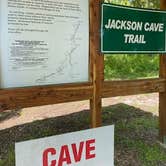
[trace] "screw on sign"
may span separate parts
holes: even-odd
[[[85,155],[85,160],[89,160],[94,158],[96,157],[95,150],[95,139],[90,139],[92,140],[83,141],[78,144],[80,145],[78,145],[75,143],[74,143],[69,146],[70,145],[65,145],[61,146],[60,151],[60,152],[59,156],[56,156],[57,150],[56,152],[56,148],[48,148],[44,150],[43,155],[43,166],[63,166],[63,164],[69,164],[79,163],[83,157],[83,152]],[[56,158],[50,162],[49,161],[49,155],[57,157]],[[75,159],[72,161],[71,157]],[[73,153],[70,153],[71,152]]]

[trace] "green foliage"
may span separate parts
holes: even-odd
[[[158,0],[132,0],[130,1],[132,5],[132,6],[136,7],[147,8],[159,9],[160,7],[160,1]]]
[[[105,56],[105,78],[106,80],[113,79],[131,79],[149,77],[156,77],[158,76],[159,66],[159,56],[157,55],[130,55],[125,54],[121,55],[115,55]]]
[[[111,3],[121,5],[136,7],[144,8],[159,9],[160,7],[160,1],[158,0],[122,0],[124,1],[120,0],[104,0],[105,3]]]
[[[105,57],[105,78],[106,80],[115,79],[132,79],[150,77],[156,77],[158,76],[159,66],[159,56],[157,55],[135,55],[137,54],[131,55],[124,54],[120,55],[110,55]],[[110,3],[110,2],[116,4],[129,6],[145,8],[152,8],[159,9],[160,4],[158,3],[161,1],[157,0],[122,0],[124,1],[118,0],[105,0],[105,2]]]

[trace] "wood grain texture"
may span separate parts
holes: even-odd
[[[44,86],[36,87],[22,88],[8,89],[4,90],[0,90],[0,111],[3,111],[9,109],[25,108],[28,107],[39,106],[51,104],[61,103],[75,101],[86,100],[92,98],[92,94],[93,88],[91,84],[89,83],[84,83],[80,84],[70,84],[55,86]]]
[[[160,129],[159,133],[160,139],[162,142],[166,144],[166,91],[164,92],[160,92],[159,95],[159,123]],[[160,78],[162,79],[166,79],[166,55],[160,55]],[[166,10],[166,0],[160,0],[160,5],[162,10]],[[166,85],[165,83],[165,87],[166,89]],[[160,42],[159,40],[158,42]]]
[[[102,90],[102,97],[105,98],[110,97],[123,96],[132,95],[148,93],[159,92],[165,92],[166,88],[165,86],[166,80],[164,79],[160,79],[156,78],[158,79],[149,79],[139,80],[121,81],[110,81],[104,82],[104,84]]]
[[[102,120],[101,116],[102,104],[101,94],[102,92],[102,86],[104,79],[104,56],[101,55],[100,50],[100,13],[101,1],[99,0],[90,0],[90,54],[92,66],[91,71],[91,80],[93,84],[93,95],[91,100],[90,100],[91,120],[91,125],[93,128],[101,126]]]

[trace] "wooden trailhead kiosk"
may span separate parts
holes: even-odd
[[[32,24],[28,19],[25,24],[27,28],[23,29],[20,23],[20,29],[14,29],[16,25],[14,20],[9,19],[10,13],[13,14],[13,4],[9,7],[10,11],[6,11],[7,14],[4,15],[4,20],[7,19],[10,24],[4,21],[3,34],[3,44],[7,43],[7,45],[4,50],[1,55],[1,73],[0,106],[0,112],[10,109],[18,109],[37,106],[84,100],[89,100],[91,115],[91,126],[94,128],[102,125],[102,98],[150,93],[159,92],[159,112],[160,134],[160,140],[164,143],[166,143],[166,55],[162,54],[160,56],[160,74],[159,78],[151,79],[132,80],[120,81],[104,81],[104,57],[102,52],[101,54],[101,19],[102,7],[101,9],[102,0],[87,0],[77,4],[73,0],[73,4],[62,3],[64,2],[60,0],[56,8],[56,16],[51,14],[51,8],[40,8],[40,10],[44,10],[44,15],[38,15],[34,12],[33,18],[41,18],[44,20],[38,20],[34,19]],[[52,40],[58,36],[58,43],[62,43],[66,40],[66,44],[60,50],[57,46],[58,51],[53,50],[51,53],[58,59],[54,62],[63,64],[58,68],[50,68],[48,64],[52,64],[51,60],[47,61],[50,57],[49,50],[50,47],[57,47],[54,45],[49,46],[48,38],[46,37],[50,31],[50,33],[54,32],[52,27],[49,29],[45,28],[46,24],[53,26],[54,20],[58,20],[57,24],[61,27],[61,25],[68,27],[70,33],[73,29],[73,33],[68,37],[68,33],[64,33],[62,39],[56,32],[56,36],[49,34]],[[15,39],[12,42],[12,40],[17,32],[17,35],[22,34],[38,33],[38,39],[28,39],[29,35]],[[28,82],[26,86],[22,86],[23,84],[21,78],[25,77],[26,81],[27,74],[31,79],[34,74],[34,77],[39,74],[39,78],[35,79],[35,83]],[[27,50],[27,48],[31,48],[30,52],[33,52],[34,57],[31,57],[31,61],[27,58],[23,57],[22,58],[18,57],[18,53],[22,54],[23,52],[31,56]],[[81,77],[81,72],[75,73],[77,68],[81,70],[78,66],[81,66],[79,62],[83,60],[81,58],[89,65],[82,65],[82,73],[85,72],[85,77]],[[166,0],[161,0],[161,10],[166,10]],[[87,46],[88,51],[80,51],[82,42]],[[64,73],[64,78],[58,82],[50,80],[50,78],[60,78]],[[44,28],[32,28],[32,25],[40,23]],[[39,68],[32,66],[29,67],[27,62],[35,62]],[[29,18],[29,13],[25,11],[21,17]],[[60,57],[59,52],[64,51],[67,47],[68,50]],[[3,58],[4,54],[8,55],[7,53],[10,53],[8,59]],[[72,62],[73,58],[75,60],[80,53],[82,55],[76,61]],[[63,15],[63,11],[69,11],[69,15]],[[64,28],[59,28],[58,31],[64,32]],[[35,60],[35,57],[40,54],[40,58]],[[6,25],[10,31],[5,32]],[[44,40],[39,37],[42,32]],[[62,61],[58,61],[61,57],[65,57]],[[71,78],[66,80],[67,76],[71,76]],[[84,16],[80,13],[84,13],[87,12]],[[32,7],[28,9],[34,11]],[[84,31],[82,36],[79,34]],[[72,21],[70,23],[66,22],[70,20]],[[48,72],[44,73],[46,68]],[[57,76],[59,71],[60,77]],[[156,42],[160,45],[160,41]],[[75,65],[77,67],[72,70]],[[13,84],[9,83],[13,80]],[[76,16],[79,12],[79,17]],[[40,49],[40,52],[35,51]],[[82,25],[84,28],[80,29]],[[68,71],[72,71],[69,74]],[[23,6],[27,4],[22,4]],[[72,11],[70,10],[72,6]]]

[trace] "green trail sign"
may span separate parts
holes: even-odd
[[[104,53],[166,53],[166,13],[165,11],[145,9],[127,7],[123,6],[119,6],[110,4],[105,4],[105,2],[102,6],[102,10],[101,33],[101,52]]]

